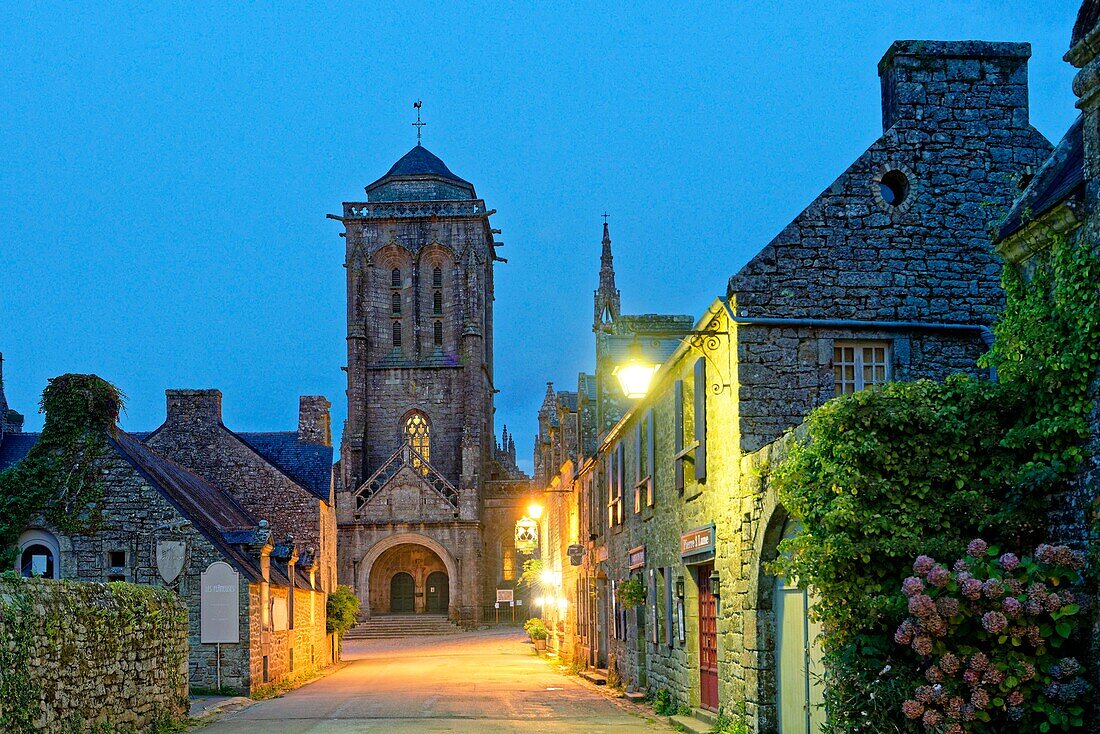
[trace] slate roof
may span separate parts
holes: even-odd
[[[39,433],[7,433],[0,436],[0,471],[7,469],[24,458],[31,448],[37,441],[40,435]]]
[[[581,372],[578,377],[578,394],[584,394],[588,401],[595,401],[597,394],[595,375]]]
[[[997,243],[1024,228],[1030,222],[1036,220],[1068,199],[1083,191],[1084,170],[1083,119],[1080,115],[1069,129],[1050,156],[1037,171],[1032,180],[1017,199],[998,228],[995,238]]]
[[[222,555],[253,581],[261,581],[262,577],[259,561],[239,545],[258,524],[243,508],[224,492],[155,451],[133,436],[119,430],[115,436],[108,439],[123,457],[156,489],[170,502],[179,509]],[[270,581],[286,586],[290,580],[274,565],[270,568]]]
[[[422,146],[418,144],[398,160],[389,170],[386,174],[366,187],[368,192],[388,180],[395,178],[416,178],[431,177],[443,179],[472,189],[472,184],[454,174],[442,160]]]
[[[333,451],[333,447],[299,441],[297,431],[282,432],[235,433],[235,435],[246,443],[278,469],[304,488],[327,503],[330,497]]]
[[[577,407],[578,393],[571,391],[559,391],[557,395],[560,407],[564,407],[568,412],[577,412]]]

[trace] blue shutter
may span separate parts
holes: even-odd
[[[654,505],[655,479],[655,430],[654,411],[652,408],[647,411],[646,422],[646,471],[648,478],[646,489],[646,504],[650,506]]]
[[[696,442],[694,457],[695,478],[697,482],[705,482],[707,474],[706,459],[706,408],[707,386],[705,358],[701,357],[695,362],[693,395],[694,401],[694,438]]]
[[[681,494],[684,492],[685,486],[683,449],[684,451],[684,420],[683,409],[684,389],[683,380],[676,380],[674,384],[673,397],[674,407],[674,427],[673,425],[675,459],[674,484],[676,491]]]

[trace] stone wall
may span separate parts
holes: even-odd
[[[292,614],[290,609],[289,590],[285,587],[269,587],[266,595],[268,607],[267,614],[255,613],[246,620],[249,626],[248,637],[249,673],[251,681],[249,693],[288,679],[303,677],[334,663],[334,636],[326,631],[326,612],[327,594],[299,588],[294,590]],[[264,605],[265,596],[262,584],[251,583],[244,597],[252,610],[261,610]],[[286,610],[286,614],[273,612],[276,604]]]
[[[729,301],[739,317],[846,319],[990,325],[1003,305],[999,261],[990,242],[988,226],[1010,206],[1025,175],[1035,172],[1052,147],[1028,122],[1027,75],[1028,44],[900,41],[892,45],[878,66],[883,86],[884,134],[729,281]],[[934,330],[833,330],[745,326],[738,329],[739,390],[743,424],[743,448],[750,452],[768,443],[833,394],[832,340],[880,340],[894,343],[892,360],[897,379],[942,377],[953,372],[977,372],[973,361],[986,349],[978,333],[952,334]]]
[[[188,647],[187,608],[173,592],[144,586],[3,578],[0,587],[0,730],[17,734],[28,732],[83,732],[99,726],[130,727],[140,732],[159,722],[186,719],[188,707],[187,655]]]

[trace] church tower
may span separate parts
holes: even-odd
[[[608,223],[605,218],[603,225],[603,234],[599,286],[594,295],[594,314],[593,331],[598,333],[611,331],[614,323],[620,316],[620,293],[616,286]]]
[[[344,224],[346,244],[347,310],[347,418],[343,434],[337,484],[341,582],[353,585],[361,596],[365,616],[392,613],[446,613],[455,621],[474,621],[480,601],[483,489],[493,470],[495,443],[493,423],[493,265],[497,258],[490,215],[475,189],[419,143],[366,189],[366,201],[344,203],[342,216],[328,215]]]

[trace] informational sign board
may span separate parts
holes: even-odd
[[[628,567],[631,571],[645,566],[646,559],[645,546],[643,545],[628,550]]]
[[[284,597],[275,597],[272,601],[272,622],[274,631],[284,631],[288,629],[288,600]]]
[[[200,643],[239,643],[239,573],[225,562],[220,561],[212,563],[200,576]]]
[[[704,554],[712,554],[715,549],[715,539],[714,526],[707,526],[689,531],[681,535],[681,555],[683,559],[692,556],[700,556]]]
[[[496,589],[496,600],[498,603],[503,602],[512,603],[514,598],[514,589]]]
[[[596,559],[597,563],[606,561],[608,557],[608,550],[606,545],[599,547],[596,552]]]

